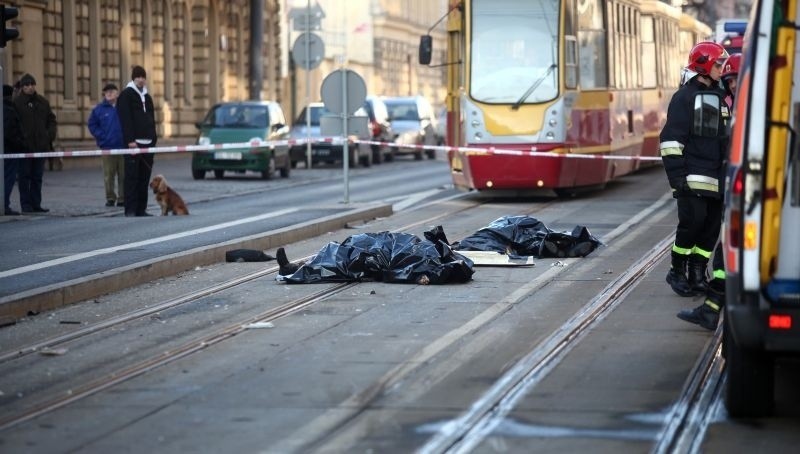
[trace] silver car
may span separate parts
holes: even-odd
[[[429,145],[434,146],[438,144],[436,129],[436,119],[430,103],[423,96],[412,96],[408,97],[399,97],[383,98],[387,107],[392,128],[395,134],[395,143],[397,147],[396,153],[412,153],[417,160],[421,160],[423,156],[423,150],[418,148],[403,147],[406,145]],[[429,159],[435,159],[437,153],[432,148],[424,151]]]
[[[303,108],[290,131],[290,139],[303,140],[309,137],[312,141],[311,151],[312,165],[323,162],[334,163],[343,159],[343,146],[327,142],[315,141],[322,138],[320,127],[320,120],[322,116],[330,114],[321,102],[309,104],[309,108]],[[360,164],[365,167],[371,167],[373,160],[372,148],[368,143],[349,146],[349,162],[351,167],[356,167]],[[307,163],[307,145],[293,145],[290,150],[291,167],[296,167],[298,162]],[[367,116],[366,112],[361,107],[353,116]],[[307,134],[307,122],[306,115],[309,111],[311,127]],[[369,136],[359,137],[368,141]]]

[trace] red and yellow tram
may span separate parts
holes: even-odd
[[[524,191],[543,188],[566,192],[601,187],[614,178],[636,170],[644,165],[639,156],[658,156],[658,134],[665,119],[667,105],[677,85],[688,51],[683,52],[682,40],[691,34],[697,42],[711,33],[710,28],[684,15],[676,8],[656,0],[452,0],[447,25],[448,39],[447,116],[447,145],[464,148],[447,152],[454,184],[463,189]],[[631,159],[601,159],[569,158],[573,155],[624,156]]]

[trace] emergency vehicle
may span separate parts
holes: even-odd
[[[730,417],[767,417],[774,408],[774,369],[776,359],[800,354],[800,218],[800,160],[797,134],[800,128],[800,44],[797,25],[800,21],[799,0],[755,0],[744,42],[743,61],[740,68],[731,139],[728,191],[726,203],[724,238],[726,277],[726,295],[723,342],[727,373],[726,404]]]
[[[715,41],[723,46],[729,54],[737,53],[741,53],[743,45],[744,36],[747,25],[747,19],[721,19],[716,22],[714,37]]]

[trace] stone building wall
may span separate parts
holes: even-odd
[[[148,89],[154,98],[160,137],[190,140],[196,135],[195,124],[215,102],[247,99],[249,74],[249,0],[65,0],[9,2],[20,9],[18,27],[21,38],[10,43],[4,53],[5,81],[12,83],[29,71],[37,79],[37,91],[49,100],[56,113],[59,124],[58,145],[64,146],[92,140],[85,125],[93,106],[102,99],[101,89],[105,83],[112,82],[123,88],[129,81],[132,65],[142,65],[148,72]],[[281,0],[262,0],[264,4],[264,38],[262,99],[282,100],[279,45],[283,13]]]

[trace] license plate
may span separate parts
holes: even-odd
[[[242,152],[234,152],[222,151],[220,152],[214,152],[214,160],[242,160]]]

